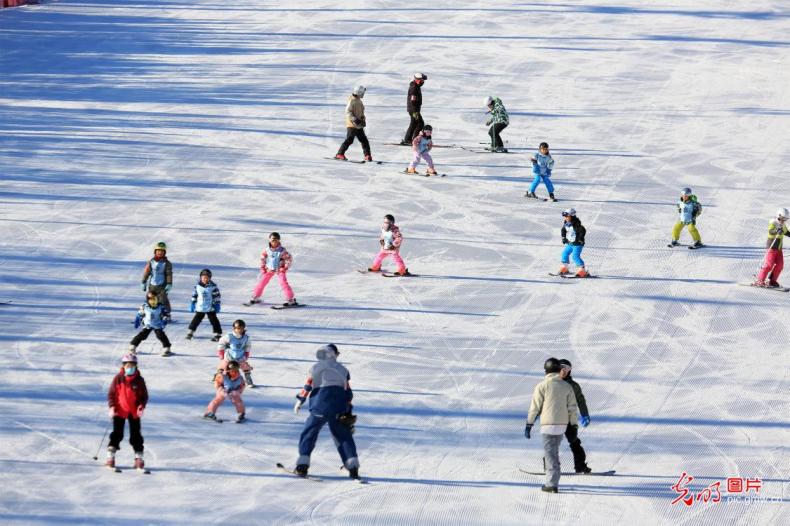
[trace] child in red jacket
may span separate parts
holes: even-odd
[[[109,416],[112,420],[113,430],[110,435],[108,449],[108,456],[105,466],[115,469],[115,453],[119,449],[124,433],[125,421],[129,420],[130,436],[129,441],[135,453],[135,459],[134,468],[144,470],[143,450],[144,439],[141,434],[141,419],[148,400],[146,384],[137,367],[137,358],[136,354],[128,353],[122,359],[122,368],[112,381],[108,393]]]

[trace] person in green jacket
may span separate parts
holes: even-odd
[[[490,151],[494,153],[507,153],[507,149],[505,149],[500,135],[501,131],[505,129],[509,123],[509,118],[508,113],[503,104],[500,98],[496,97],[488,96],[485,101],[490,117],[486,122],[486,126],[490,126],[489,130],[489,134],[491,138],[491,142]]]

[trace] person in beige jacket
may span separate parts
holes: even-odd
[[[361,85],[354,88],[351,95],[348,100],[345,115],[345,122],[347,130],[347,137],[336,154],[335,159],[342,160],[347,160],[345,153],[348,148],[353,142],[354,138],[358,138],[362,146],[365,161],[372,161],[370,146],[364,130],[366,122],[362,100],[366,91],[366,87]]]
[[[557,493],[560,473],[559,447],[568,424],[577,425],[577,406],[575,394],[571,385],[563,380],[560,374],[562,367],[558,359],[551,357],[544,363],[545,377],[534,389],[525,429],[525,435],[526,439],[531,439],[531,431],[536,419],[540,416],[546,467],[546,483],[541,489],[546,492]]]

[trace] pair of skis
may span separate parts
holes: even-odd
[[[561,472],[562,476],[573,476],[577,475],[582,476],[612,476],[616,474],[616,470],[611,470],[607,471],[599,471],[597,472],[593,471],[588,473],[580,472]],[[545,472],[531,471],[519,468],[519,471],[526,474],[538,476],[545,476]]]
[[[379,274],[384,277],[391,278],[414,277],[419,277],[419,275],[408,272],[402,275],[397,273],[390,272],[384,271],[371,271],[364,269],[358,269],[357,272],[364,274]]]
[[[276,310],[282,310],[303,307],[307,305],[299,303],[293,304],[285,303],[278,305],[271,305],[270,308]],[[241,305],[248,307],[258,304],[262,302],[245,302]]]
[[[410,173],[406,170],[404,170],[400,172],[401,174],[412,175],[416,175],[424,177],[444,177],[447,175],[444,173],[440,173],[442,174],[436,173],[437,174],[423,173],[425,174],[418,172]]]
[[[586,276],[578,276],[574,274],[573,274],[548,273],[549,276],[556,277],[560,277],[566,279],[582,279],[595,278],[598,276],[594,276],[589,274]]]
[[[148,475],[152,473],[151,472],[148,468],[132,468],[140,474],[144,474]],[[122,469],[116,466],[105,466],[110,470],[115,473],[122,473],[123,471]]]
[[[686,247],[690,250],[694,250],[702,248],[706,247],[705,246],[704,244],[699,244],[701,245],[689,245]],[[679,243],[675,244],[670,243],[666,246],[669,248],[673,248],[681,246],[686,246],[684,245]]]
[[[308,474],[303,475],[298,473],[294,470],[287,467],[281,463],[276,463],[276,467],[281,471],[299,478],[316,482],[323,482],[325,479],[315,477]],[[367,480],[361,477],[356,478],[349,478],[359,484],[370,484]]]
[[[378,161],[374,160],[372,161],[361,160],[345,159],[339,159],[335,157],[327,157],[326,159],[339,161],[348,162],[356,164],[376,164],[380,165],[384,162],[382,161]]]

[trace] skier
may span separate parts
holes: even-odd
[[[137,358],[135,354],[129,353],[122,357],[122,367],[111,382],[108,393],[109,416],[112,421],[113,430],[109,438],[107,459],[105,465],[110,468],[115,468],[115,454],[120,448],[120,443],[123,439],[125,423],[128,419],[130,436],[129,441],[135,453],[134,468],[144,470],[144,440],[141,434],[141,420],[148,401],[148,394],[145,381],[141,375],[137,366]]]
[[[504,146],[500,134],[509,124],[509,116],[500,98],[496,97],[488,96],[485,101],[488,111],[491,115],[487,121],[485,126],[490,126],[489,133],[491,140],[490,152],[498,153],[508,153]]]
[[[235,361],[230,361],[225,368],[219,370],[216,374],[214,380],[214,384],[216,388],[216,396],[208,405],[202,418],[217,421],[216,412],[218,407],[223,404],[226,398],[230,399],[236,409],[237,413],[236,423],[243,423],[246,419],[245,410],[245,406],[241,396],[245,386],[239,371],[240,364]]]
[[[148,291],[156,294],[160,303],[164,304],[169,312],[171,309],[168,294],[172,287],[172,265],[166,256],[167,248],[165,242],[158,242],[154,248],[154,257],[147,262],[142,279],[141,288],[144,292]]]
[[[150,332],[153,331],[163,347],[162,356],[170,356],[172,355],[170,342],[164,330],[170,319],[169,311],[164,305],[160,303],[157,295],[150,290],[147,294],[146,303],[141,306],[134,321],[134,327],[138,328],[142,325],[142,329],[130,342],[129,352],[136,354],[138,345],[149,336]]]
[[[399,254],[399,250],[402,244],[403,239],[399,229],[395,224],[395,220],[393,215],[387,213],[384,217],[380,238],[381,249],[368,271],[373,272],[380,272],[383,260],[391,255],[397,266],[396,274],[402,276],[410,275],[408,269]]]
[[[279,282],[287,301],[282,305],[285,307],[291,307],[297,304],[293,291],[288,282],[286,274],[292,263],[292,257],[285,247],[281,245],[280,234],[276,232],[272,232],[269,237],[268,247],[263,250],[261,254],[260,267],[261,273],[259,277],[259,281],[255,287],[248,305],[260,303],[260,298],[265,288],[274,275],[277,275]]]
[[[538,199],[535,190],[542,180],[549,194],[549,200],[556,202],[557,200],[554,195],[554,187],[551,179],[551,175],[554,165],[554,161],[549,151],[549,145],[545,142],[541,142],[539,146],[539,151],[530,159],[532,163],[532,170],[534,179],[525,195],[525,197]]]
[[[345,120],[347,132],[346,138],[335,157],[337,160],[347,160],[345,153],[348,148],[353,142],[355,137],[358,138],[363,147],[364,161],[372,161],[370,146],[364,130],[366,122],[362,100],[366,91],[365,86],[359,85],[353,89],[348,101],[345,112]]]
[[[679,218],[672,230],[672,239],[668,246],[673,247],[678,246],[678,241],[682,230],[684,226],[688,226],[688,230],[695,243],[690,248],[698,248],[703,246],[700,235],[696,227],[696,218],[701,214],[702,206],[697,199],[690,188],[687,187],[682,189],[679,201],[677,205]]]
[[[423,73],[415,73],[414,80],[410,82],[407,98],[407,111],[410,116],[410,124],[400,145],[405,146],[411,145],[414,138],[423,128],[424,122],[421,115],[422,96],[421,91],[421,87],[427,79],[427,75]]]
[[[534,388],[525,428],[525,437],[530,440],[532,428],[536,419],[540,416],[544,450],[544,460],[547,464],[546,469],[546,481],[541,491],[551,493],[558,493],[558,484],[561,474],[559,454],[559,446],[569,424],[577,426],[577,407],[573,388],[560,377],[561,365],[557,359],[552,357],[544,362],[545,379]]]
[[[763,287],[779,288],[778,279],[783,269],[783,236],[790,236],[790,232],[786,224],[787,220],[790,216],[787,208],[781,208],[776,213],[775,218],[770,221],[768,227],[768,238],[766,244],[766,252],[763,264],[755,280],[752,285]],[[770,279],[766,285],[766,278]]]
[[[581,415],[579,422],[582,427],[587,427],[590,422],[589,412],[586,404],[586,400],[580,386],[572,377],[572,365],[570,361],[566,359],[560,359],[559,362],[561,366],[560,376],[566,382],[571,385],[579,411]],[[570,446],[574,459],[574,469],[576,473],[586,474],[592,471],[586,464],[586,453],[578,436],[578,425],[574,425],[569,423],[565,431],[565,436]]]
[[[337,362],[338,348],[331,343],[319,348],[316,353],[318,362],[312,366],[304,387],[296,397],[297,401],[294,406],[294,413],[297,414],[308,397],[310,414],[306,421],[300,437],[299,452],[295,473],[301,476],[307,476],[311,455],[322,427],[327,424],[343,463],[351,478],[359,479],[359,463],[355,444],[352,434],[356,416],[351,413],[353,394],[349,383],[350,374],[344,366]]]
[[[585,264],[580,255],[584,247],[585,241],[586,228],[582,225],[580,220],[576,215],[575,209],[571,208],[562,211],[563,221],[563,225],[561,229],[561,235],[562,241],[565,246],[561,256],[561,266],[557,273],[559,275],[565,275],[570,274],[568,267],[570,257],[572,256],[574,262],[578,268],[575,276],[579,278],[586,278],[590,276],[585,267]]]
[[[189,310],[195,314],[188,328],[186,339],[191,340],[195,331],[206,315],[211,323],[214,333],[212,341],[219,341],[222,334],[222,329],[217,316],[221,309],[221,298],[219,289],[216,284],[212,281],[212,273],[210,269],[204,269],[200,271],[199,279],[195,285],[190,304]]]
[[[253,368],[248,362],[251,351],[251,341],[249,336],[246,332],[246,324],[243,320],[239,319],[234,321],[232,331],[220,339],[217,354],[221,361],[219,365],[219,370],[225,369],[228,363],[232,361],[236,362],[244,373],[244,377],[247,387],[255,388],[251,375]]]
[[[425,125],[423,129],[415,137],[412,142],[413,154],[413,158],[408,167],[406,173],[411,174],[417,174],[416,167],[422,158],[428,163],[427,175],[436,175],[437,173],[434,167],[432,157],[429,153],[433,146],[432,139],[432,125]]]

